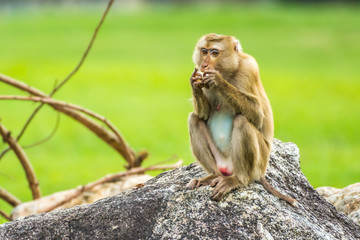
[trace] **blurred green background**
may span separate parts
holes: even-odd
[[[275,123],[275,138],[296,143],[300,149],[302,170],[314,187],[327,185],[341,187],[360,181],[360,24],[360,4],[331,4],[307,5],[278,3],[240,4],[157,5],[143,4],[126,6],[116,3],[108,16],[83,67],[54,97],[58,99],[81,105],[107,117],[117,126],[130,145],[137,151],[145,149],[151,153],[143,165],[147,166],[167,159],[175,154],[187,164],[195,161],[190,151],[187,124],[187,117],[192,108],[190,100],[191,94],[188,80],[193,69],[192,52],[199,37],[210,32],[236,36],[242,44],[244,51],[254,56],[259,63],[261,78],[273,108]],[[48,92],[72,70],[79,61],[106,6],[105,2],[97,5],[13,6],[0,5],[0,72]],[[59,128],[53,138],[44,144],[26,150],[38,176],[42,193],[45,195],[92,181],[106,174],[124,170],[124,162],[118,154],[81,125],[62,114]],[[0,185],[24,201],[30,200],[31,196],[22,168],[12,152],[0,160]],[[37,105],[33,103],[16,101],[0,101],[0,117],[2,122],[14,135],[18,134],[29,115]],[[22,145],[30,144],[47,136],[53,130],[58,114],[46,106],[33,122],[21,141]],[[0,95],[24,94],[0,82]],[[10,208],[0,200],[0,208],[8,212]],[[4,143],[0,143],[0,151],[7,147]]]

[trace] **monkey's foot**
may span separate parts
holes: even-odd
[[[192,179],[187,186],[187,190],[188,189],[192,190],[197,188],[201,186],[205,186],[210,185],[210,183],[219,175],[214,175],[212,174],[200,179]]]
[[[242,185],[238,179],[236,177],[232,176],[218,176],[211,182],[210,186],[215,188],[212,193],[211,198],[212,200],[217,201],[221,200],[226,194]]]

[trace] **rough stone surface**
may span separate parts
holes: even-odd
[[[276,141],[271,156],[267,177],[268,181],[279,190],[299,200],[299,207],[295,208],[271,195],[259,184],[254,183],[244,188],[232,192],[219,202],[209,200],[212,188],[208,186],[195,190],[186,190],[185,186],[192,178],[204,176],[205,172],[196,164],[178,168],[161,174],[155,178],[148,181],[145,186],[139,189],[132,189],[113,197],[100,200],[92,204],[40,215],[34,215],[7,223],[0,226],[0,239],[131,239],[308,239],[360,239],[360,227],[343,214],[337,212],[334,206],[321,197],[311,186],[300,170],[298,149],[295,144]]]
[[[123,177],[117,181],[100,184],[89,190],[82,193],[77,197],[76,197],[69,202],[65,202],[56,209],[68,208],[80,205],[92,203],[100,199],[107,197],[114,196],[138,184],[143,183],[152,178],[151,175],[141,174],[139,175],[132,175]],[[62,202],[70,196],[77,192],[81,186],[76,188],[59,192],[43,197],[39,199],[23,203],[15,207],[11,213],[12,219],[15,219],[33,214],[47,212],[46,209],[49,209],[55,203]]]
[[[320,187],[316,189],[319,193],[321,195],[329,202],[334,205],[339,212],[343,213],[360,225],[360,182],[348,186],[342,189],[339,189],[331,187]]]

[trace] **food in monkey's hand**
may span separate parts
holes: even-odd
[[[197,71],[199,70],[195,68],[195,69],[193,73],[191,78],[192,80],[192,84],[200,85],[203,81],[203,72]]]
[[[201,82],[204,80],[202,78],[204,77],[204,73],[200,71],[196,72],[199,73],[201,75],[201,79],[196,80],[195,82]]]

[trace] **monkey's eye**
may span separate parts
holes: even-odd
[[[217,57],[219,54],[219,50],[215,49],[212,49],[210,52],[210,53],[213,57]]]
[[[207,55],[208,51],[206,48],[202,48],[201,51],[201,52],[203,55]]]

